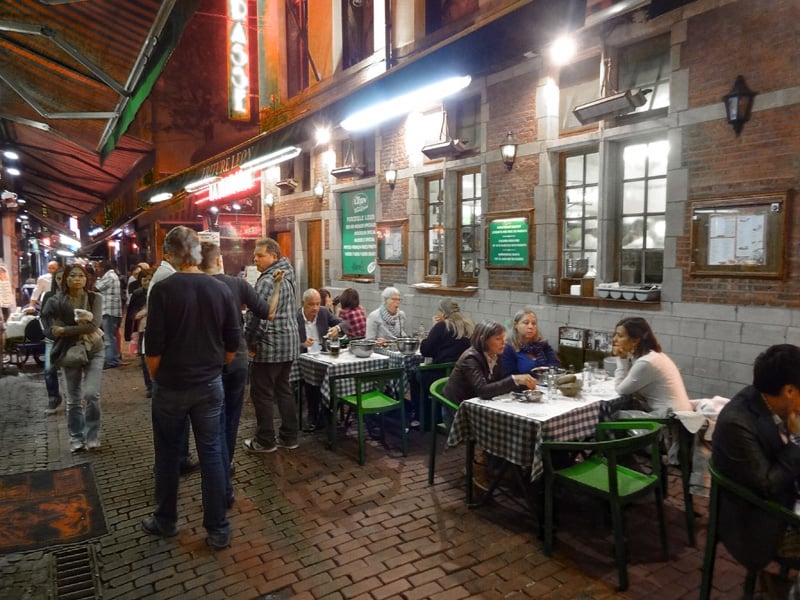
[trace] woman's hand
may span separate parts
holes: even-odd
[[[514,374],[513,377],[515,384],[519,386],[524,386],[530,389],[535,389],[537,385],[537,381],[532,375],[528,374]]]
[[[64,327],[60,326],[54,326],[52,327],[51,328],[51,334],[57,337],[60,337],[64,335]]]

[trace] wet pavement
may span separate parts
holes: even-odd
[[[357,464],[357,445],[353,432],[339,441],[336,454],[326,448],[324,432],[301,434],[300,448],[253,456],[237,449],[234,480],[236,502],[229,513],[233,534],[231,547],[217,552],[205,545],[198,472],[181,479],[178,536],[162,540],[142,532],[139,521],[153,510],[153,452],[149,407],[137,362],[103,372],[101,449],[90,453],[70,455],[63,403],[55,415],[45,416],[46,397],[42,371],[31,362],[21,375],[0,377],[0,400],[3,410],[0,473],[8,474],[91,462],[104,509],[109,533],[73,548],[56,547],[23,553],[0,555],[0,599],[69,598],[55,583],[61,551],[76,550],[87,554],[96,599],[155,599],[414,598],[522,598],[577,599],[638,598],[698,598],[705,534],[707,500],[695,500],[699,512],[697,548],[688,547],[678,471],[671,472],[668,505],[671,561],[663,562],[652,501],[637,505],[627,512],[630,589],[619,594],[610,531],[596,507],[561,498],[559,541],[552,559],[544,556],[532,516],[502,498],[474,511],[465,507],[462,475],[464,447],[449,449],[437,460],[436,485],[427,485],[428,434],[410,432],[408,457],[401,456],[398,439],[388,434],[388,449],[376,441],[369,442],[365,467]],[[744,572],[719,548],[715,576],[715,598],[740,598]],[[247,399],[240,429],[240,439],[252,435],[255,417]]]

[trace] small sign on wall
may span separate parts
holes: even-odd
[[[518,269],[530,270],[532,266],[532,224],[533,210],[490,214],[486,216],[487,228],[487,268]]]

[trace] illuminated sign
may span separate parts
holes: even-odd
[[[247,19],[248,13],[247,0],[228,0],[228,15],[229,19],[228,40],[228,76],[229,98],[229,119],[250,120],[249,81],[248,66],[249,58],[247,28]]]
[[[242,193],[254,189],[259,182],[253,171],[243,169],[225,177],[219,181],[210,185],[208,189],[208,196],[207,200],[212,202],[224,198]],[[198,204],[202,202],[202,200],[195,203]]]

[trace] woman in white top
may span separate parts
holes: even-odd
[[[406,337],[406,317],[404,312],[400,309],[401,295],[398,289],[394,287],[387,287],[382,291],[383,305],[369,314],[367,318],[365,338],[377,340],[381,344],[399,337]]]
[[[615,372],[615,391],[621,395],[637,395],[643,401],[646,411],[653,416],[662,417],[673,411],[691,411],[692,408],[679,371],[671,359],[663,353],[660,345],[650,326],[645,319],[638,317],[628,317],[623,319],[616,325],[612,342],[612,352],[617,358],[617,368]]]

